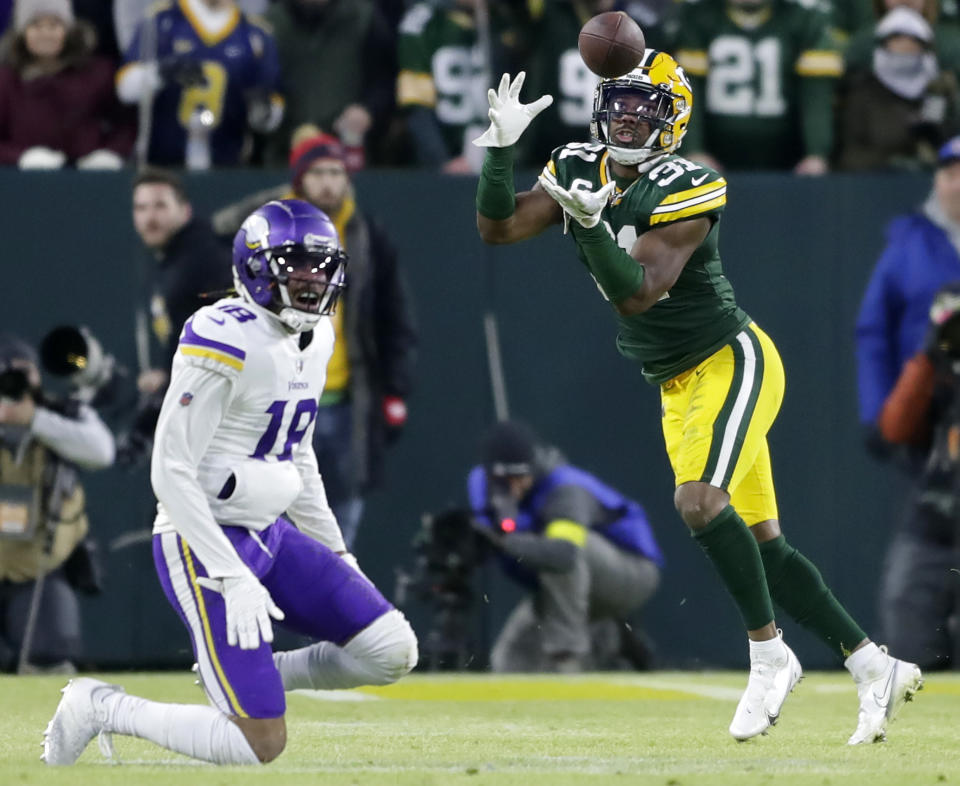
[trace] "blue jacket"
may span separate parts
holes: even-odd
[[[567,464],[559,464],[536,479],[534,485],[518,506],[515,532],[540,534],[549,523],[540,513],[546,509],[552,492],[564,486],[578,486],[595,498],[602,512],[600,520],[577,522],[602,536],[623,550],[641,555],[662,567],[664,560],[642,506],[583,470]],[[485,526],[492,526],[488,513],[488,499],[487,476],[481,466],[475,466],[468,475],[468,496],[471,509],[479,523]],[[505,559],[504,569],[523,584],[534,585],[537,579],[532,572],[510,559]]]
[[[929,325],[929,308],[937,291],[946,283],[960,279],[960,257],[946,233],[920,211],[894,219],[888,227],[887,244],[874,269],[863,298],[856,326],[856,347],[858,371],[859,411],[861,423],[874,423],[905,362],[922,348]]]

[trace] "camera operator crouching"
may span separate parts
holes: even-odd
[[[468,492],[476,530],[493,545],[507,574],[532,590],[512,611],[491,650],[491,669],[497,672],[547,671],[572,673],[589,669],[650,668],[650,649],[634,617],[658,586],[663,558],[641,506],[586,472],[567,463],[556,448],[541,444],[526,424],[508,421],[497,424],[484,438],[481,448],[482,465],[473,468],[468,477]]]
[[[36,351],[28,344],[9,334],[0,334],[0,668],[4,671],[36,672],[41,671],[73,672],[73,662],[80,653],[81,629],[76,589],[96,592],[96,579],[86,538],[88,527],[83,489],[76,468],[99,469],[113,464],[115,449],[113,435],[92,407],[71,396],[59,402],[48,398],[42,391]]]
[[[941,287],[931,305],[928,337],[924,347],[907,362],[883,406],[878,423],[880,433],[888,442],[926,451],[926,460],[916,482],[908,512],[888,550],[880,597],[880,615],[889,648],[927,670],[960,667],[960,281]]]

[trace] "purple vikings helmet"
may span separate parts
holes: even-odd
[[[236,289],[243,298],[274,312],[293,333],[311,330],[324,315],[332,314],[345,285],[346,254],[341,250],[336,229],[326,214],[307,202],[295,198],[268,202],[247,217],[235,237],[233,247],[233,275]]]

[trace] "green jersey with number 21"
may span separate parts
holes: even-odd
[[[628,253],[640,235],[675,222],[707,216],[713,224],[708,234],[688,260],[675,284],[646,312],[629,316],[618,315],[619,331],[617,346],[623,355],[641,362],[645,378],[653,384],[663,383],[700,362],[727,343],[751,319],[737,306],[732,287],[723,273],[717,245],[719,221],[726,202],[726,181],[714,170],[670,154],[632,182],[618,182],[616,191],[602,214],[602,222],[619,247]],[[611,160],[603,145],[574,143],[555,149],[543,172],[564,188],[586,188],[595,191],[614,179]],[[578,246],[578,254],[585,265],[586,261]]]

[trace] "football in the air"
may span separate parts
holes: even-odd
[[[615,78],[627,73],[637,66],[641,60],[645,49],[645,36],[639,25],[623,11],[602,13],[593,17],[586,22],[579,33],[578,44],[580,54],[584,62],[591,71],[603,78]]]

